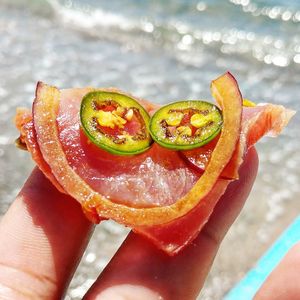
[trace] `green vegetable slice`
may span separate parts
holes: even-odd
[[[221,111],[218,107],[208,102],[195,100],[187,100],[173,103],[162,107],[151,117],[149,129],[152,136],[155,141],[164,147],[176,150],[186,150],[196,148],[206,144],[218,135],[222,127],[223,120]]]
[[[119,92],[103,91],[93,91],[84,96],[81,103],[80,113],[80,117],[83,130],[90,141],[99,147],[113,154],[124,155],[134,155],[146,151],[152,142],[152,139],[148,131],[150,116],[142,106],[134,99],[125,94]]]

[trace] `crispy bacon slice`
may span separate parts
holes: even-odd
[[[205,162],[203,171],[199,172],[197,164],[188,164],[195,153],[184,153],[184,157],[178,152],[162,148],[155,144],[146,152],[129,159],[108,154],[90,143],[80,129],[79,110],[81,99],[92,88],[63,90],[40,83],[37,88],[32,117],[21,113],[16,119],[21,135],[33,157],[41,169],[57,188],[69,194],[79,201],[87,214],[95,223],[102,218],[111,218],[119,222],[132,227],[135,231],[147,236],[159,247],[170,254],[176,253],[195,237],[207,221],[219,199],[232,178],[236,177],[236,173],[248,148],[268,131],[279,133],[291,117],[292,112],[276,105],[258,106],[250,110],[244,108],[242,123],[242,98],[236,82],[229,72],[212,82],[212,93],[223,110],[224,126],[219,138],[207,146],[208,151],[201,154]],[[144,107],[150,112],[156,107],[148,102],[143,102]],[[226,177],[230,179],[224,179],[224,172],[228,172]],[[204,151],[201,147],[198,152]]]
[[[41,153],[37,142],[36,135],[32,119],[31,110],[24,108],[18,108],[16,113],[15,120],[15,124],[17,128],[20,132],[20,137],[17,141],[17,145],[19,148],[21,143],[22,149],[26,149],[30,152],[33,159],[36,162],[40,169],[45,175],[60,192],[65,193],[64,189],[63,189],[59,183],[53,175],[49,166],[44,159]]]

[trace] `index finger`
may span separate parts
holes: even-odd
[[[99,300],[116,299],[161,299],[168,300],[195,299],[203,285],[221,241],[229,228],[239,213],[252,187],[257,172],[258,162],[256,151],[252,148],[250,149],[244,162],[240,169],[240,179],[230,184],[227,189],[225,194],[221,197],[209,221],[195,240],[185,249],[176,256],[171,257],[159,250],[150,242],[146,239],[135,234],[131,233],[125,241],[115,256],[108,265],[87,294],[85,299],[95,299]]]
[[[85,248],[93,225],[85,218],[78,203],[68,196],[60,193],[45,177],[38,168],[35,168],[19,194],[0,223],[0,295],[9,299],[60,299],[70,279]]]

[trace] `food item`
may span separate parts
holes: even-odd
[[[209,155],[205,154],[207,162],[204,169],[199,172],[197,165],[193,164],[188,153],[183,153],[165,148],[154,142],[146,152],[128,157],[111,154],[91,143],[81,128],[79,112],[82,100],[89,92],[100,92],[113,90],[79,89],[60,90],[42,83],[38,84],[31,118],[24,118],[19,114],[16,121],[20,129],[21,135],[33,157],[46,176],[57,186],[80,202],[86,214],[95,222],[102,218],[111,218],[152,239],[156,245],[170,254],[176,253],[195,237],[207,221],[220,197],[225,191],[231,180],[221,176],[228,166],[232,166],[229,170],[232,176],[237,171],[249,146],[268,131],[278,135],[294,113],[283,107],[271,104],[246,108],[242,108],[242,98],[236,81],[229,72],[212,82],[212,93],[222,111],[223,121],[222,129],[219,135],[203,147],[210,147]],[[156,107],[148,102],[139,102],[151,114]],[[193,150],[193,155],[202,149],[201,147]]]
[[[149,133],[147,129],[149,124],[150,116],[140,104],[135,100],[127,95],[118,92],[108,91],[93,91],[84,96],[81,103],[80,115],[82,127],[90,140],[96,145],[114,154],[125,155],[131,155],[140,153],[146,151],[149,147],[152,141]]]
[[[151,119],[149,129],[154,140],[161,145],[168,148],[176,150],[184,150],[197,148],[206,144],[218,135],[222,126],[222,115],[220,109],[216,106],[210,103],[203,101],[181,101],[164,106],[157,111],[156,112]]]

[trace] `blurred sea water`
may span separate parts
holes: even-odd
[[[36,82],[40,80],[61,88],[90,86],[103,87],[115,86],[160,104],[181,99],[210,99],[209,82],[227,70],[231,71],[239,82],[243,96],[254,101],[279,103],[299,111],[300,107],[299,91],[300,75],[300,2],[296,0],[212,0],[208,1],[182,0],[164,1],[102,0],[74,1],[46,0],[0,0],[0,215],[3,215],[33,167],[28,153],[17,150],[13,144],[17,134],[12,121],[17,106],[31,106]],[[199,299],[220,299],[243,275],[276,237],[299,212],[300,179],[300,138],[299,133],[300,117],[297,113],[290,125],[277,140],[266,138],[258,144],[260,170],[253,190],[243,211],[225,240]],[[104,222],[97,228],[65,299],[80,299],[123,240],[128,230],[112,222]]]

